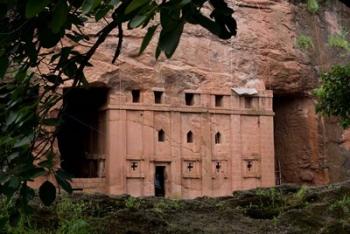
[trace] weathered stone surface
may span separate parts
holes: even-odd
[[[102,81],[111,87],[111,100],[121,98],[120,89],[138,88],[144,90],[163,85],[167,92],[175,94],[187,89],[203,91],[222,90],[234,86],[251,86],[261,89],[273,89],[275,96],[276,128],[275,126],[276,156],[281,164],[282,182],[291,182],[320,184],[346,179],[349,175],[350,166],[349,159],[350,137],[348,132],[343,133],[336,123],[318,116],[314,110],[315,103],[311,95],[313,89],[317,87],[319,74],[335,63],[349,61],[349,57],[341,51],[327,45],[328,36],[341,31],[344,26],[349,25],[350,11],[338,1],[329,1],[322,3],[320,11],[312,16],[306,9],[305,3],[299,1],[261,0],[240,0],[235,6],[239,32],[236,38],[228,41],[219,40],[203,29],[192,25],[187,26],[178,49],[170,61],[161,56],[157,62],[154,57],[156,37],[143,55],[137,56],[140,44],[145,31],[126,31],[122,53],[116,64],[110,64],[117,42],[116,34],[110,36],[93,58],[94,67],[89,69],[87,73],[90,81]],[[310,36],[314,44],[313,48],[301,50],[296,45],[296,40],[302,34]],[[90,25],[88,32],[92,35],[100,29],[103,23]]]

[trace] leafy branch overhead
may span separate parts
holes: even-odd
[[[155,33],[157,28],[160,30],[156,53],[157,58],[163,51],[169,59],[177,48],[185,23],[197,24],[205,28],[212,33],[223,39],[227,39],[236,34],[236,20],[232,17],[233,11],[224,0],[172,0],[166,1],[144,0],[68,0],[47,0],[39,1],[35,0],[21,1],[8,0],[0,5],[1,11],[1,46],[0,71],[6,69],[10,62],[20,63],[23,61],[28,60],[30,66],[35,67],[40,63],[42,48],[52,48],[58,45],[63,38],[72,40],[76,43],[88,39],[82,30],[88,18],[93,16],[97,22],[107,17],[108,21],[105,27],[95,34],[98,38],[94,45],[85,54],[81,54],[69,47],[62,48],[60,52],[52,56],[53,62],[57,59],[61,60],[51,72],[57,75],[56,79],[58,83],[62,82],[62,73],[76,82],[86,82],[83,71],[89,60],[96,50],[113,30],[118,29],[118,40],[113,61],[118,57],[121,51],[123,39],[123,24],[127,25],[128,29],[147,28],[147,32],[141,45],[140,52],[145,50]],[[208,16],[203,13],[203,9],[206,4],[212,10]]]
[[[158,35],[155,54],[157,58],[163,53],[169,58],[174,54],[186,24],[197,24],[222,39],[228,39],[236,34],[236,22],[232,15],[234,11],[223,0],[68,0],[0,0],[0,164],[0,195],[6,195],[9,200],[16,199],[15,205],[10,212],[12,220],[18,217],[18,211],[29,212],[28,202],[34,197],[35,192],[27,183],[40,176],[51,178],[42,184],[39,190],[39,196],[45,205],[49,205],[55,200],[56,188],[53,184],[53,179],[64,191],[71,192],[70,176],[59,168],[53,145],[61,122],[58,114],[52,116],[52,109],[59,108],[57,104],[63,97],[58,88],[68,80],[75,86],[86,84],[87,80],[84,74],[85,67],[91,66],[90,59],[99,47],[113,31],[117,30],[117,38],[114,55],[110,62],[115,61],[122,51],[123,36],[124,30],[132,30],[138,28],[145,28],[146,32],[140,47],[140,54],[146,49],[154,36]],[[94,40],[89,41],[88,35],[84,33],[88,21],[95,21],[104,26],[97,32]],[[78,51],[74,45],[83,45],[90,45],[85,52]]]

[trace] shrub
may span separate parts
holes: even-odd
[[[313,14],[317,12],[319,9],[319,5],[317,0],[307,0],[307,8],[309,12]]]
[[[126,199],[125,204],[126,208],[131,209],[136,209],[140,208],[141,204],[140,200],[134,197],[130,196]]]
[[[302,35],[301,35],[297,37],[296,43],[298,48],[305,50],[307,50],[314,47],[312,39],[310,36]]]
[[[332,47],[343,49],[347,51],[348,52],[350,52],[350,43],[347,39],[348,32],[343,31],[339,33],[334,35],[330,35],[328,38],[328,44],[331,48]]]
[[[350,84],[349,80],[350,76],[350,65],[336,65],[328,72],[321,75],[321,79],[322,83],[320,87],[316,89],[314,93],[317,98],[317,103],[316,108],[317,112],[327,116],[335,116],[339,117],[343,128],[346,128],[350,126]]]

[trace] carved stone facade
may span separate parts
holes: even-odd
[[[109,87],[108,99],[100,109],[100,120],[92,124],[84,120],[84,124],[98,130],[99,134],[86,140],[99,146],[91,149],[86,147],[80,152],[62,153],[65,148],[72,149],[84,144],[75,142],[85,134],[77,135],[74,123],[66,128],[72,130],[61,139],[72,139],[76,144],[60,148],[64,163],[72,165],[71,171],[82,170],[75,177],[87,177],[74,180],[73,187],[87,191],[96,191],[114,194],[128,193],[136,195],[155,195],[154,176],[163,173],[166,180],[165,192],[165,196],[192,197],[202,195],[218,196],[228,194],[237,189],[274,185],[274,137],[277,169],[279,176],[278,182],[289,183],[325,184],[350,178],[349,134],[341,130],[335,121],[322,118],[315,113],[314,102],[311,92],[318,85],[318,76],[332,64],[348,61],[350,55],[342,57],[337,49],[327,46],[328,37],[342,31],[343,25],[349,25],[350,11],[338,1],[328,1],[320,5],[319,13],[313,15],[308,12],[304,1],[242,0],[233,2],[238,25],[238,36],[228,41],[220,40],[201,28],[193,25],[186,25],[180,44],[170,61],[161,55],[156,62],[154,55],[157,41],[156,36],[142,55],[137,56],[145,31],[139,30],[125,30],[122,53],[115,64],[111,64],[117,40],[115,34],[110,35],[92,58],[93,67],[87,68],[86,76],[90,82],[100,82]],[[231,92],[231,87],[252,87],[259,90],[259,94],[250,101]],[[311,36],[315,47],[306,51],[297,47],[297,40],[302,35]],[[92,38],[105,25],[104,20],[97,23],[93,22],[83,30]],[[84,154],[87,150],[85,158],[93,169],[86,173],[86,161],[68,163],[69,158]],[[140,90],[138,103],[132,103],[132,90]],[[194,106],[186,106],[186,100],[191,101],[191,95]],[[272,112],[272,94],[264,89],[273,90],[274,94]],[[76,48],[86,52],[87,45]],[[273,110],[275,131],[272,126]],[[75,119],[82,117],[73,113]],[[85,103],[94,102],[86,98]]]
[[[192,198],[200,196],[223,196],[230,195],[232,191],[260,187],[275,186],[274,165],[272,91],[262,90],[252,96],[239,96],[228,88],[219,92],[203,92],[188,90],[176,95],[169,93],[162,86],[146,90],[122,90],[114,95],[100,111],[106,124],[100,125],[99,132],[105,133],[104,141],[96,140],[95,143],[104,144],[105,167],[102,179],[94,178],[74,179],[74,188],[86,191],[95,191],[111,194],[130,194],[136,196],[151,196],[155,195],[178,198]],[[92,182],[95,181],[95,190]],[[87,183],[93,187],[86,186]]]

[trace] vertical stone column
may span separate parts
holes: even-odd
[[[143,139],[148,143],[144,144],[143,151],[144,168],[143,166],[144,181],[143,186],[144,184],[144,196],[154,196],[154,184],[153,167],[152,169],[153,163],[151,163],[151,159],[154,158],[155,153],[154,150],[154,112],[152,111],[144,111],[143,126]]]
[[[242,189],[242,170],[241,165],[242,167],[241,143],[241,124],[240,115],[231,115],[231,147],[231,176],[232,190],[234,191]]]
[[[275,171],[274,148],[274,139],[273,120],[273,116],[260,116],[259,121],[260,119],[260,129],[259,127],[260,135],[260,144],[261,166],[261,187],[266,187],[275,186]]]
[[[126,110],[107,110],[106,137],[107,150],[106,151],[107,156],[106,161],[106,165],[107,191],[111,194],[121,194],[126,193],[126,172],[125,170],[126,162]]]
[[[181,126],[181,113],[179,112],[171,112],[170,116],[171,120],[171,159],[172,157],[171,166],[171,174],[172,172],[171,178],[172,184],[171,193],[170,197],[177,198],[181,198],[182,194],[182,167],[181,169],[182,162],[181,147],[182,143]]]
[[[201,115],[201,161],[202,171],[201,175],[202,181],[202,195],[208,196],[212,196],[212,189],[211,168],[212,146],[212,136],[211,121],[211,117],[210,113],[206,113]]]

